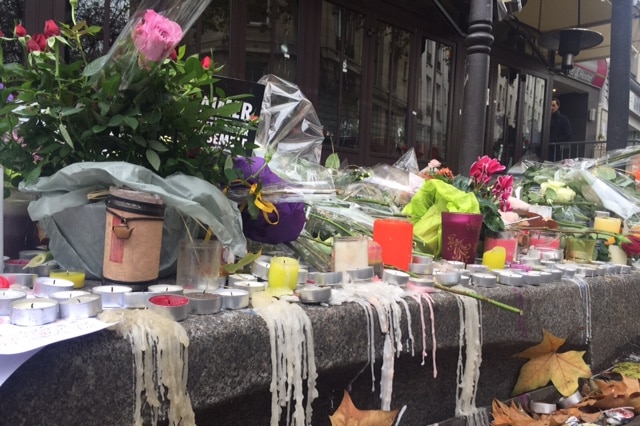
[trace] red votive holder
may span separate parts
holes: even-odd
[[[460,261],[466,264],[474,263],[477,251],[483,220],[483,214],[451,212],[442,212],[442,257],[447,260]]]
[[[373,225],[373,240],[379,244],[382,250],[382,258],[385,265],[390,265],[402,270],[407,271],[412,258],[413,240],[413,224],[407,220],[397,219],[376,219]]]

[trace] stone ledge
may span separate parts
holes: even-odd
[[[588,279],[592,339],[587,341],[587,308],[584,289],[566,282],[524,288],[502,287],[473,289],[481,294],[521,308],[525,313],[522,317],[485,303],[481,304],[483,339],[483,355],[477,400],[477,406],[488,406],[493,398],[508,399],[523,361],[512,357],[514,353],[539,342],[544,328],[568,340],[562,349],[587,350],[587,360],[595,371],[603,368],[630,341],[640,336],[640,322],[633,320],[640,304],[640,273]],[[48,425],[132,424],[134,404],[131,348],[129,343],[108,329],[97,333],[47,346],[24,364],[0,388],[0,413],[5,424]],[[271,368],[268,330],[263,320],[252,311],[246,310],[207,316],[191,316],[182,324],[190,337],[188,386],[198,425],[269,425],[271,398],[269,391]],[[380,407],[379,386],[383,337],[376,326],[376,381],[372,381],[368,360],[366,318],[360,305],[350,303],[334,307],[305,306],[313,326],[318,377],[319,398],[314,402],[313,425],[329,425],[328,416],[339,406],[344,388],[349,388],[355,404],[361,408],[374,409]],[[425,425],[451,418],[455,411],[456,370],[458,359],[459,312],[456,296],[441,292],[434,295],[437,377],[433,376],[429,312],[426,302],[422,305],[427,325],[427,359],[422,366],[422,332],[419,303],[407,297],[411,315],[411,327],[415,341],[415,355],[405,352],[395,360],[392,408],[407,406],[401,425]],[[407,326],[402,326],[405,343]]]

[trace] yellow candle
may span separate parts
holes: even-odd
[[[616,233],[620,233],[621,223],[621,218],[601,217],[595,217],[593,226],[594,230],[599,231]]]
[[[56,278],[65,279],[73,282],[75,289],[83,288],[85,284],[85,271],[51,271],[49,275],[51,279],[52,278]]]
[[[268,277],[268,284],[270,288],[287,288],[293,290],[295,290],[297,286],[299,267],[298,261],[295,259],[287,257],[273,257],[270,262]]]
[[[496,269],[503,269],[505,265],[506,259],[506,248],[499,246],[497,246],[483,253],[483,257],[482,264],[486,266],[491,270]]]

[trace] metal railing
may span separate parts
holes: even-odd
[[[606,155],[607,141],[605,140],[597,140],[595,141],[583,141],[565,142],[549,143],[547,160],[553,162],[571,158],[599,158]]]

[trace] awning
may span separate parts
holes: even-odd
[[[520,12],[515,15],[519,22],[528,26],[537,31],[542,35],[556,30],[579,27],[598,32],[605,38],[602,43],[592,48],[581,50],[575,60],[580,62],[610,57],[611,33],[611,0],[528,0]],[[632,25],[632,48],[636,55],[640,50],[640,12],[636,3]],[[556,56],[557,64],[561,61],[560,57]]]

